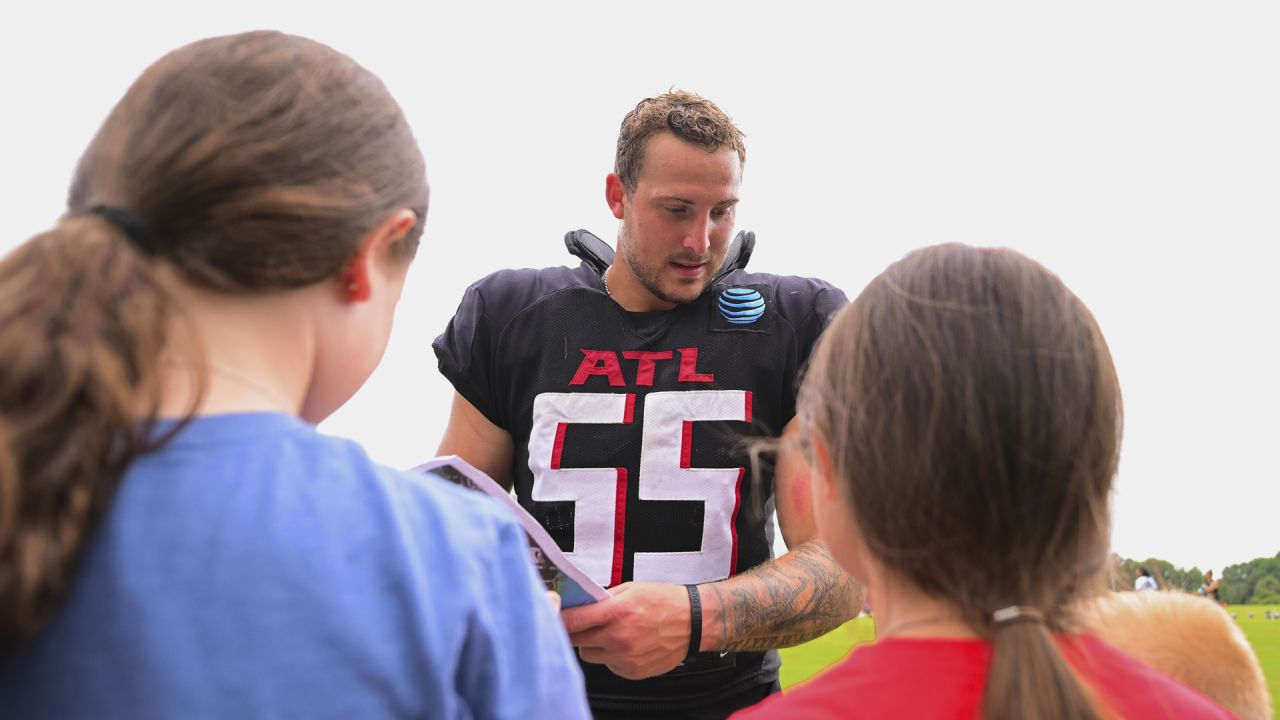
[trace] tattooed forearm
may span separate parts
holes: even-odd
[[[714,598],[705,609],[703,650],[761,650],[791,646],[824,634],[854,616],[861,605],[862,591],[841,569],[821,542],[815,540],[800,544],[785,555],[728,580],[702,586],[703,593]]]

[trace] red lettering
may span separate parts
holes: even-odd
[[[680,356],[680,367],[678,380],[682,382],[714,382],[714,375],[710,373],[701,373],[697,372],[698,348],[682,348],[678,349]]]
[[[636,386],[653,386],[656,360],[671,360],[674,354],[670,351],[660,352],[638,351],[624,351],[622,354],[625,359],[639,361],[636,376]]]
[[[581,349],[584,358],[569,385],[583,385],[589,376],[607,376],[610,386],[620,387],[625,385],[618,358],[615,352]]]
[[[621,387],[626,385],[618,353],[613,351],[580,349],[584,357],[570,382],[571,386],[585,385],[589,377],[598,376],[606,378],[610,386]],[[673,359],[673,351],[622,351],[621,358],[637,362],[635,385],[641,387],[650,387],[654,386],[657,362]],[[714,383],[714,374],[699,372],[697,368],[699,349],[695,348],[678,348],[679,358],[678,382]]]

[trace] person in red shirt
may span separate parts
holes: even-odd
[[[1092,314],[1055,274],[1015,251],[950,244],[917,250],[884,271],[835,318],[821,340],[799,395],[800,441],[811,463],[810,489],[818,532],[840,565],[868,587],[875,603],[878,642],[855,649],[845,661],[811,681],[732,716],[741,720],[765,718],[1233,718],[1214,702],[1074,627],[1068,608],[1089,591],[1108,554],[1108,498],[1117,467],[1122,423],[1121,391],[1107,345]]]

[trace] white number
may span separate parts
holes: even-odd
[[[559,460],[563,449],[565,427],[570,423],[615,424],[629,422],[628,411],[634,401],[634,395],[610,393],[544,393],[534,398],[533,425],[529,442],[529,463],[534,479],[531,496],[535,502],[575,501],[574,551],[565,553],[576,565],[602,586],[608,587],[620,583],[627,478],[625,468],[561,468]]]
[[[720,580],[734,572],[737,552],[736,526],[743,468],[692,468],[689,461],[692,423],[699,421],[751,421],[750,392],[729,390],[650,392],[645,398],[638,495],[641,500],[701,501],[703,505],[703,533],[699,550],[682,552],[634,553],[633,579],[637,581],[684,583]],[[529,443],[529,465],[534,476],[533,501],[575,501],[574,551],[567,555],[594,580],[608,587],[620,583],[628,477],[624,468],[560,468],[565,427],[571,423],[631,423],[635,395],[607,393],[545,393],[534,399],[533,428]]]
[[[689,464],[692,421],[747,420],[747,394],[743,391],[705,391],[652,392],[646,396],[641,457],[639,495],[641,500],[703,500],[703,532],[700,551],[634,554],[633,577],[636,581],[682,583],[703,582],[728,578],[736,561],[737,540],[735,523],[743,468],[691,468]]]

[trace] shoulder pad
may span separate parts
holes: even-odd
[[[749,261],[755,246],[755,233],[748,231],[739,231],[727,250],[724,262],[713,278],[712,284],[724,276],[735,270],[745,269]]]
[[[567,232],[564,237],[565,246],[571,254],[581,259],[601,274],[612,264],[615,256],[614,249],[598,237],[584,229]],[[743,269],[747,266],[755,245],[755,232],[739,231],[729,247],[724,262],[713,278],[712,282],[735,270]]]
[[[567,232],[564,237],[565,245],[571,254],[580,258],[601,274],[612,264],[615,254],[613,249],[597,236],[584,229]]]

